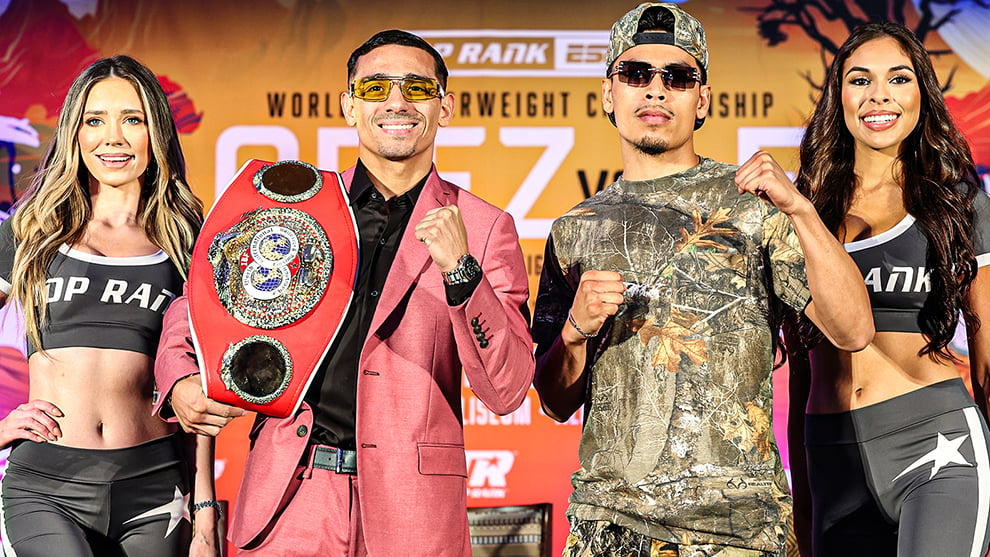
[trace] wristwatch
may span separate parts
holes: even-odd
[[[459,259],[457,267],[447,272],[441,272],[445,285],[452,285],[468,283],[480,275],[482,270],[476,259],[471,254],[466,254]]]

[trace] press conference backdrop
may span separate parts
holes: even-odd
[[[47,144],[68,85],[84,66],[100,57],[123,52],[138,58],[155,71],[169,94],[185,151],[192,188],[209,206],[246,159],[301,159],[326,169],[345,169],[356,160],[357,136],[340,115],[339,94],[347,88],[345,65],[349,52],[375,32],[389,27],[411,30],[426,38],[442,53],[450,70],[449,90],[456,96],[453,124],[438,133],[436,163],[442,175],[508,211],[515,217],[532,293],[537,287],[544,246],[551,220],[612,181],[622,170],[615,130],[601,112],[600,93],[610,24],[634,5],[634,1],[435,0],[427,2],[280,0],[124,0],[0,0],[0,210],[6,211],[23,192]],[[971,143],[987,184],[990,161],[990,44],[982,39],[990,29],[990,11],[970,2],[815,2],[848,15],[830,22],[806,3],[781,0],[693,0],[681,3],[705,24],[711,53],[712,109],[695,142],[700,153],[716,159],[741,163],[759,148],[771,150],[791,171],[796,170],[798,144],[830,56],[856,23],[879,17],[897,19],[918,30],[931,52],[953,113]],[[469,504],[480,506],[545,502],[554,503],[554,553],[559,553],[566,536],[565,508],[581,430],[581,414],[560,425],[543,416],[533,390],[519,411],[497,418],[463,385],[461,402],[467,450]],[[2,415],[26,397],[23,334],[15,315],[2,318]],[[219,497],[234,501],[247,449],[247,417],[228,426],[218,440],[217,477]],[[752,438],[775,435],[785,457],[786,368],[776,371],[773,431],[739,416]],[[965,341],[955,347],[965,355]]]

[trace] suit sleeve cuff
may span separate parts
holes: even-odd
[[[445,284],[445,289],[448,306],[454,307],[462,304],[468,300],[477,288],[481,281],[483,273],[478,273],[478,275],[468,282],[460,284],[450,285]]]

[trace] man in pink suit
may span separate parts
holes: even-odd
[[[436,131],[451,122],[455,97],[445,92],[447,70],[441,56],[420,37],[395,29],[376,34],[353,53],[348,62],[349,91],[340,96],[346,122],[358,130],[359,162],[343,174],[359,229],[361,259],[354,299],[332,348],[317,373],[297,414],[285,419],[259,417],[250,435],[251,448],[232,520],[230,538],[243,555],[366,555],[467,556],[471,554],[466,515],[466,471],[460,401],[461,367],[475,393],[494,413],[507,414],[521,405],[533,378],[534,364],[528,321],[528,281],[512,217],[439,177],[432,163]],[[191,348],[186,298],[174,302],[167,314],[156,369],[158,387],[170,404],[155,408],[164,417],[177,419],[186,430],[213,436],[242,410],[205,398]]]

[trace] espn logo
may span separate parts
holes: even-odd
[[[436,30],[415,32],[432,44],[444,58],[451,76],[534,77],[600,77],[604,75],[608,41],[608,31],[523,31],[501,30]]]
[[[502,450],[465,450],[468,474],[467,485],[467,496],[475,498],[505,498],[507,483],[507,476],[514,464],[515,456],[512,451]]]
[[[565,57],[567,64],[592,64],[604,68],[606,60],[608,45],[604,44],[576,42],[566,45]]]

